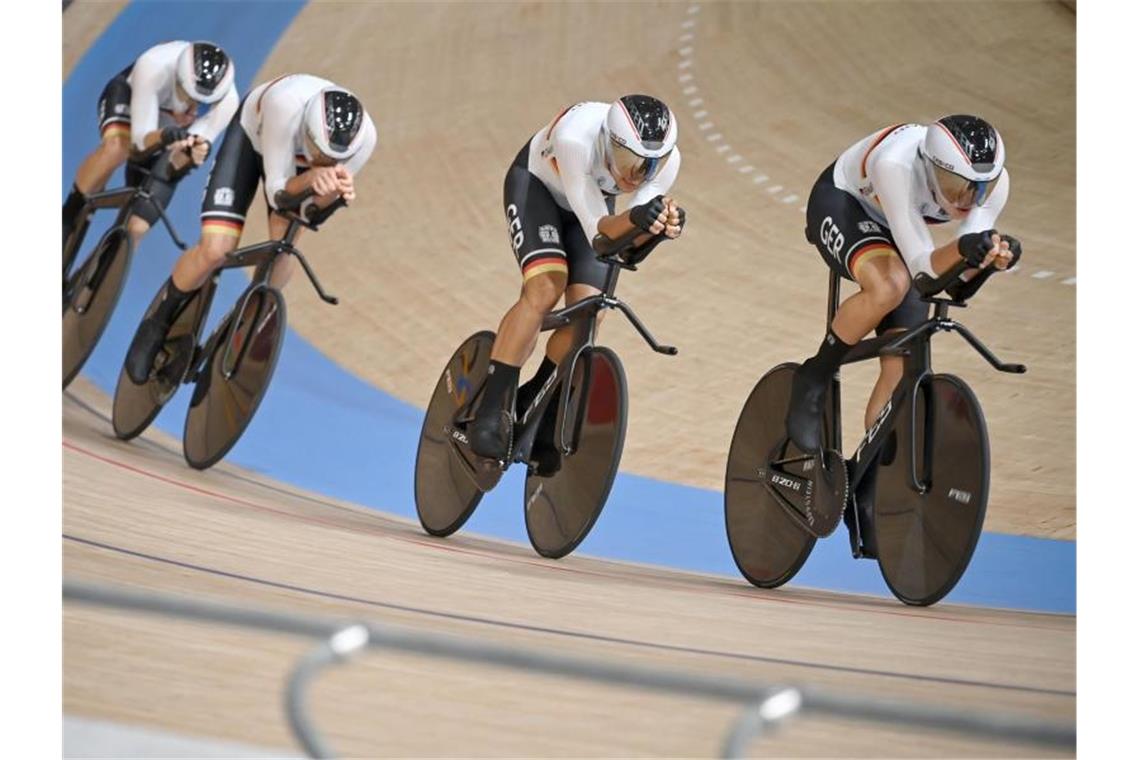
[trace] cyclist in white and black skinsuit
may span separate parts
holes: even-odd
[[[869,135],[846,150],[819,177],[808,200],[806,236],[836,273],[859,284],[860,291],[843,301],[818,352],[796,370],[787,420],[788,435],[804,453],[820,449],[821,403],[828,383],[850,348],[874,328],[879,334],[915,327],[927,318],[928,305],[921,300],[911,278],[937,277],[964,259],[974,265],[946,290],[954,297],[966,299],[995,271],[1008,269],[1020,255],[1020,243],[1009,235],[999,234],[993,227],[1009,196],[1010,177],[1004,166],[1004,145],[995,128],[976,116],[954,114],[927,125],[909,123],[892,126]],[[904,367],[902,356],[880,356],[880,374],[865,411],[865,427],[870,428],[901,378]],[[956,240],[936,249],[927,225],[959,221]]]
[[[601,291],[612,266],[598,261],[597,254],[615,251],[621,238],[641,229],[632,242],[641,256],[666,238],[677,239],[684,225],[684,212],[667,194],[677,177],[681,162],[680,150],[676,149],[677,123],[670,109],[658,99],[643,95],[627,95],[612,103],[581,102],[566,109],[531,137],[508,171],[504,185],[504,202],[509,238],[524,280],[519,299],[503,318],[494,342],[486,388],[468,437],[475,454],[502,460],[509,454],[516,406],[524,410],[571,346],[572,328],[558,329],[548,341],[543,362],[534,379],[517,389],[519,370],[535,348],[544,316],[564,297],[568,306]],[[629,211],[615,214],[615,197],[632,192]],[[541,430],[534,450],[539,457],[546,438]]]
[[[110,80],[100,96],[98,108],[101,143],[81,164],[63,210],[63,242],[87,220],[76,219],[87,195],[102,190],[112,173],[128,160],[126,183],[136,186],[144,177],[135,167],[153,168],[162,154],[140,164],[132,158],[161,143],[169,149],[172,167],[177,171],[204,163],[215,139],[236,112],[239,100],[234,83],[234,66],[225,51],[209,42],[174,41],[157,45],[145,51],[136,61]],[[135,244],[158,218],[157,212],[145,204],[127,225]],[[151,194],[164,209],[168,205],[180,175],[168,182],[156,179]]]
[[[306,74],[286,75],[257,86],[245,98],[237,115],[231,120],[214,162],[202,204],[200,241],[179,258],[163,288],[162,299],[154,314],[142,322],[129,350],[126,363],[127,374],[138,384],[145,382],[164,338],[181,305],[187,302],[239,243],[247,213],[261,181],[263,185],[270,239],[283,237],[289,220],[274,212],[280,190],[295,196],[311,187],[315,196],[304,203],[325,207],[342,197],[349,202],[355,199],[354,178],[368,161],[377,143],[376,126],[354,94],[326,79]],[[276,261],[270,282],[280,288],[294,271],[293,257],[282,257]]]

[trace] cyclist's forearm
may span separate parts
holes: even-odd
[[[945,273],[954,266],[961,262],[962,259],[958,251],[958,245],[956,240],[949,243],[934,250],[931,255],[931,269],[939,276]]]
[[[311,172],[306,172],[300,175],[297,175],[287,180],[285,184],[284,189],[287,194],[295,196],[310,188],[312,183],[312,176]]]
[[[132,144],[132,153],[136,155],[140,155],[149,151],[162,143],[162,129],[156,129],[145,134],[143,142],[143,149],[139,150]]]
[[[617,240],[633,230],[634,226],[629,217],[628,211],[621,214],[604,216],[598,222],[598,233],[611,240]],[[643,233],[634,238],[632,246],[636,248],[643,245],[654,237],[651,233]]]

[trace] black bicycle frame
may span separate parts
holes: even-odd
[[[537,431],[554,391],[560,388],[568,389],[582,353],[594,346],[597,328],[597,314],[604,309],[616,309],[626,317],[645,341],[654,351],[668,355],[677,355],[677,347],[659,344],[630,306],[614,296],[618,275],[622,269],[636,270],[636,264],[626,263],[620,252],[609,256],[598,256],[599,260],[610,265],[602,294],[591,295],[560,310],[548,314],[544,319],[540,331],[549,331],[572,325],[574,329],[571,349],[523,414],[520,422],[522,426],[513,455],[513,461],[524,462],[528,459]],[[559,394],[559,402],[555,431],[555,441],[562,454],[569,455],[576,451],[584,417],[584,405],[579,405],[579,412],[568,427],[566,423],[571,401],[569,392]],[[584,371],[581,388],[589,388],[589,364]]]
[[[152,197],[150,190],[156,173],[161,167],[170,172],[169,163],[165,162],[152,171],[138,165],[133,168],[145,175],[145,179],[137,186],[133,187],[128,186],[94,193],[87,196],[78,218],[87,219],[89,214],[97,210],[117,208],[119,213],[111,229],[125,227],[130,216],[134,214],[135,203],[149,203],[162,221],[176,246],[182,251],[188,247],[179,237],[161,205]],[[69,262],[74,260],[80,235],[72,235],[72,244],[67,256]]]
[[[194,379],[206,358],[212,355],[218,342],[223,338],[234,315],[244,313],[247,303],[261,290],[269,288],[274,263],[280,255],[293,255],[298,261],[320,298],[333,306],[339,303],[338,299],[325,291],[301,251],[295,247],[294,241],[301,227],[314,230],[339,208],[345,205],[342,199],[326,208],[316,211],[308,221],[291,211],[276,211],[290,221],[282,239],[267,241],[235,250],[226,256],[226,260],[213,272],[202,296],[203,302],[194,328],[197,336],[206,319],[221,272],[228,269],[255,267],[252,281],[239,298],[234,307],[219,323],[207,341],[197,348],[184,377],[189,381]],[[248,349],[248,341],[242,341],[237,358],[231,356],[232,344],[228,346],[222,358],[223,366],[228,367],[227,378],[236,373]]]
[[[887,355],[901,355],[905,362],[903,376],[890,398],[864,436],[851,460],[852,467],[849,473],[850,493],[854,492],[894,428],[901,408],[909,396],[911,416],[909,422],[912,433],[917,431],[917,397],[924,380],[931,372],[930,338],[934,332],[956,332],[998,371],[1010,373],[1025,373],[1026,365],[1001,362],[983,343],[966,328],[948,316],[950,307],[965,308],[968,304],[935,295],[953,278],[966,269],[964,262],[936,280],[922,282],[923,301],[935,306],[935,314],[924,322],[902,334],[890,334],[859,342],[848,353],[842,363],[847,364]],[[926,434],[921,460],[925,465],[924,472],[919,472],[919,453],[916,449],[917,435],[912,435],[909,456],[910,487],[922,494],[929,489],[933,435]],[[830,430],[825,431],[829,447],[841,451],[841,406],[838,372],[833,380]],[[830,325],[838,308],[840,276],[832,272],[829,290],[828,321]],[[924,430],[929,431],[932,420],[926,418]],[[929,415],[933,405],[928,404],[926,408]]]

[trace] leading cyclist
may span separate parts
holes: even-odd
[[[1005,151],[1001,137],[990,123],[974,115],[948,115],[929,125],[910,123],[894,125],[867,136],[843,152],[818,178],[808,200],[806,235],[832,270],[861,288],[841,304],[817,353],[805,361],[795,372],[786,424],[789,437],[805,454],[821,448],[821,408],[826,389],[849,349],[873,329],[880,334],[912,328],[927,319],[928,305],[922,301],[911,279],[939,276],[964,259],[971,267],[946,292],[962,301],[974,294],[993,273],[1016,264],[1021,250],[1018,240],[993,228],[1009,196],[1010,174],[1004,167]],[[879,375],[866,408],[865,426],[870,429],[902,376],[904,365],[902,356],[882,356]],[[959,221],[956,239],[938,248],[934,245],[927,225]]]

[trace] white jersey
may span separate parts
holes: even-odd
[[[903,124],[886,128],[864,138],[843,152],[836,161],[833,176],[834,185],[857,198],[870,216],[889,228],[897,246],[912,275],[922,272],[932,276],[931,255],[935,247],[927,225],[950,221],[951,217],[939,206],[928,183],[923,161],[918,151],[926,135],[927,127],[919,124]],[[1004,169],[984,205],[972,209],[959,225],[957,236],[992,229],[1007,200],[1010,181],[1008,171]]]
[[[137,150],[143,150],[145,136],[157,129],[175,124],[175,115],[188,115],[198,112],[198,103],[180,100],[176,88],[176,66],[179,55],[193,43],[182,41],[175,41],[157,45],[144,52],[135,62],[127,79],[131,86],[131,142]],[[235,86],[224,97],[195,119],[188,129],[190,133],[204,138],[212,144],[234,115],[240,102]]]
[[[598,221],[609,213],[605,196],[615,196],[621,193],[605,164],[605,156],[602,129],[610,107],[609,103],[583,102],[570,107],[531,138],[528,170],[540,180],[560,207],[574,212],[589,240],[598,234]],[[681,162],[680,150],[676,147],[655,178],[636,189],[630,202],[631,206],[644,204],[658,195],[666,194],[676,180]]]
[[[305,106],[309,99],[325,88],[337,86],[333,82],[308,74],[294,74],[281,77],[255,87],[246,97],[240,117],[242,127],[253,147],[262,157],[265,192],[271,206],[276,209],[275,196],[298,171],[309,167],[304,151],[303,118]],[[356,177],[374,150],[377,140],[376,128],[366,111],[361,128],[363,135],[360,149],[343,164]]]

